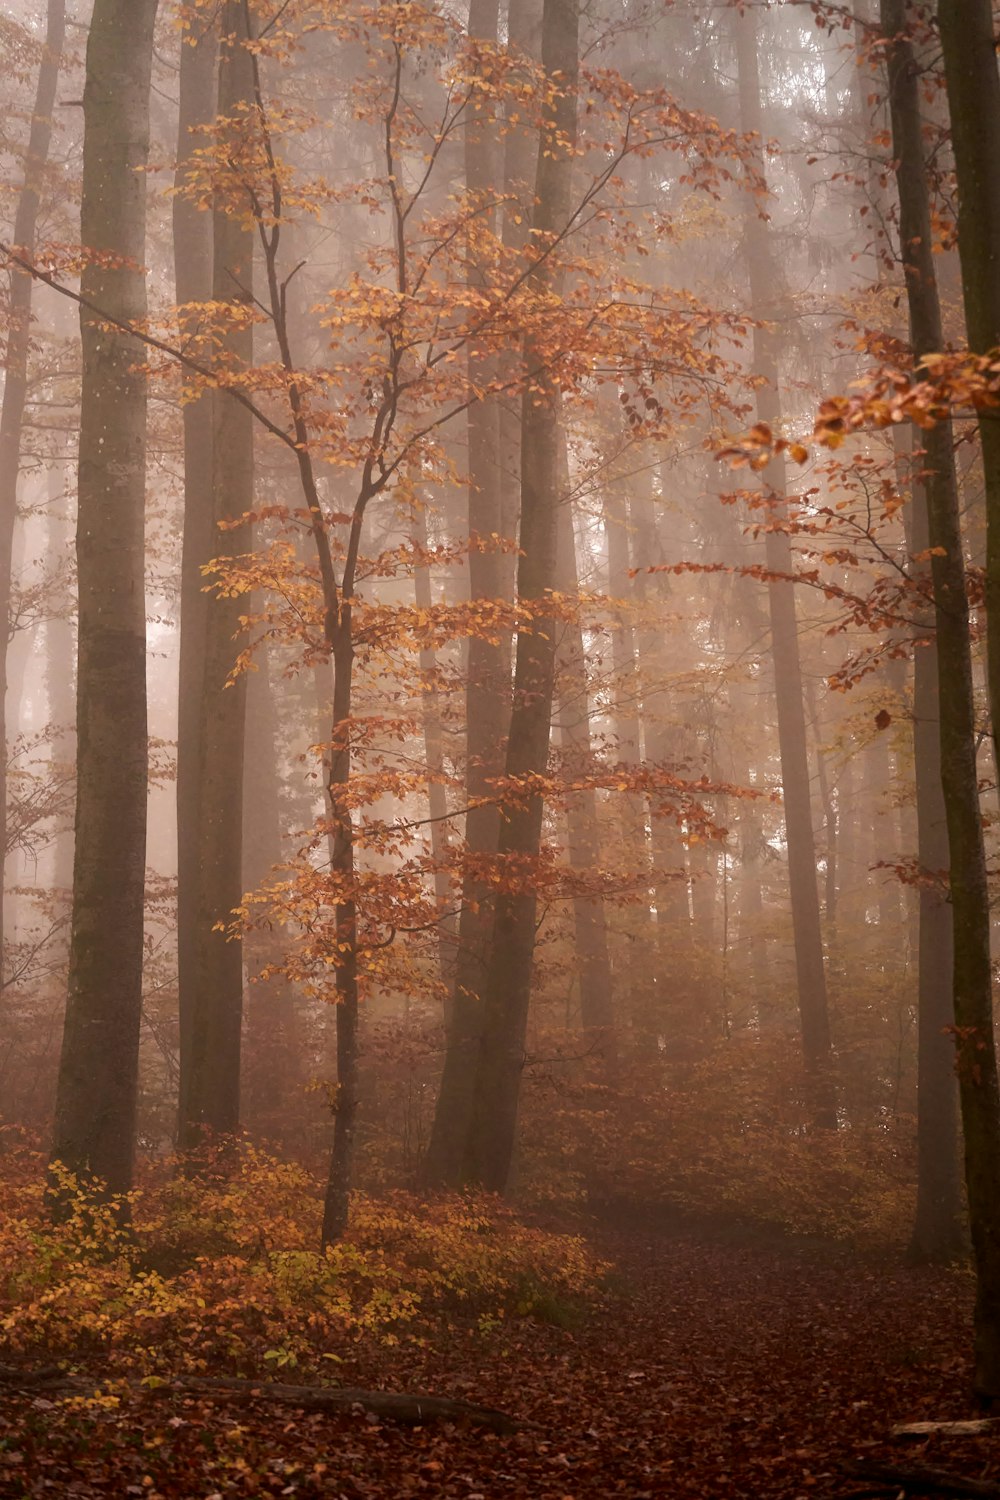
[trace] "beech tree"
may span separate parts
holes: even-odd
[[[0,851],[7,850],[7,654],[10,641],[12,566],[23,423],[28,390],[28,363],[31,332],[32,277],[27,270],[12,265],[0,427]],[[46,29],[24,166],[24,176],[13,226],[13,243],[29,260],[33,257],[45,168],[52,134],[55,99],[65,35],[65,0],[49,0],[46,15]],[[6,979],[6,962],[4,955],[4,899],[0,890],[0,992]]]
[[[836,1122],[831,1073],[831,1042],[818,890],[795,595],[785,579],[791,570],[791,551],[787,531],[782,525],[787,497],[783,456],[779,456],[769,472],[769,501],[773,519],[765,534],[768,589],[788,855],[789,894],[792,913],[802,1046],[806,1065],[814,1077],[817,1122],[831,1128]],[[753,332],[754,370],[759,379],[756,397],[757,418],[771,430],[780,431],[782,422],[777,341],[773,326],[780,293],[767,227],[752,204],[745,217],[746,261],[753,315],[759,320]],[[763,142],[756,14],[746,10],[736,21],[738,51],[740,111],[742,127]]]
[[[156,0],[96,0],[88,38],[84,112],[81,307],[82,370],[77,539],[79,610],[76,819],[69,991],[59,1072],[52,1159],[117,1193],[127,1192],[132,1182],[142,981],[147,774],[145,589],[143,576],[146,451],[146,381],[143,344],[126,329],[140,325],[147,309],[144,272],[150,77]]]
[[[193,856],[181,868],[194,883],[191,989],[182,994],[180,1145],[189,1150],[203,1138],[223,1138],[238,1129],[244,955],[239,938],[226,931],[226,923],[243,896],[242,837],[246,675],[235,670],[243,604],[239,596],[223,592],[194,616],[203,629],[197,648],[197,683],[184,683],[184,691],[199,689],[195,794],[192,798],[193,825],[183,829],[183,839],[194,844]],[[246,518],[253,506],[253,413],[223,388],[211,392],[211,504],[208,527],[194,517],[204,550],[199,560],[200,573],[220,551],[249,552],[252,538]],[[217,193],[212,219],[213,257],[211,315],[219,326],[218,361],[239,372],[253,365],[253,328],[250,311],[253,295],[254,219],[244,206],[234,202],[225,182]],[[243,0],[229,0],[219,13],[218,94],[215,149],[238,163],[252,141],[254,101],[248,9]],[[197,504],[202,497],[195,490],[188,503]]]
[[[527,335],[522,359],[530,376],[521,402],[521,492],[517,597],[540,609],[529,629],[519,631],[516,642],[513,704],[507,738],[506,776],[522,781],[546,771],[554,689],[557,640],[555,620],[544,613],[544,601],[557,585],[557,520],[562,492],[560,387],[550,367],[550,353],[537,337]],[[531,971],[537,915],[537,894],[530,885],[523,889],[516,878],[496,899],[487,967],[481,1036],[475,1068],[474,1106],[467,1143],[464,1176],[495,1191],[505,1189],[513,1155],[531,984]],[[579,62],[579,0],[543,0],[541,64],[554,96],[546,107],[539,144],[532,237],[539,248],[559,235],[571,211]],[[501,865],[537,858],[541,842],[543,796],[536,790],[507,812],[497,841]],[[550,262],[542,262],[532,271],[536,291],[559,297],[560,281]]]
[[[918,1195],[910,1254],[917,1260],[951,1260],[959,1255],[963,1241],[959,1185],[953,1049],[948,1033],[954,1019],[951,997],[978,992],[989,1006],[989,980],[982,966],[989,944],[989,919],[976,766],[975,715],[958,484],[950,423],[941,423],[924,435],[919,478],[914,480],[907,539],[920,585],[931,592],[933,609],[922,611],[917,625],[930,633],[929,643],[914,654],[914,746],[919,860],[923,873],[919,897]],[[882,0],[880,19],[886,46],[888,93],[900,211],[899,230],[914,359],[941,351],[944,341],[932,247],[931,212],[923,141],[918,66],[908,32],[910,18],[905,0]],[[955,882],[947,900],[936,872],[955,867],[956,859],[978,876]],[[938,545],[950,548],[933,574],[931,525]],[[954,922],[965,932],[965,953],[954,954]],[[948,606],[958,590],[958,612]],[[942,722],[942,704],[953,720]]]
[[[937,16],[943,55],[958,200],[958,247],[968,343],[974,353],[988,355],[1000,345],[1000,277],[997,266],[1000,243],[1000,186],[995,168],[1000,141],[1000,79],[997,68],[994,15],[989,0],[976,0],[960,5],[941,0]],[[987,540],[986,584],[989,695],[995,747],[1000,737],[1000,427],[990,409],[981,411],[978,422],[986,496]]]
[[[177,942],[179,1053],[189,1059],[194,1039],[197,982],[195,937],[197,921],[199,773],[203,662],[207,604],[202,568],[213,557],[213,458],[212,397],[206,392],[183,407],[184,488],[180,599],[176,795],[178,864],[177,887]],[[200,133],[216,120],[218,92],[216,78],[218,33],[213,17],[197,16],[180,49],[177,160],[172,215],[175,296],[180,307],[210,303],[213,289],[212,215],[199,208],[183,188],[202,142]],[[189,1119],[188,1088],[192,1074],[186,1065],[179,1076],[179,1122]]]

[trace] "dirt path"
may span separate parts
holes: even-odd
[[[191,1497],[261,1495],[355,1497],[423,1494],[491,1500],[514,1496],[580,1500],[597,1496],[811,1497],[849,1494],[860,1486],[836,1471],[841,1459],[937,1464],[978,1479],[1000,1473],[1000,1437],[939,1439],[912,1449],[887,1442],[888,1427],[899,1420],[969,1415],[967,1343],[971,1286],[967,1275],[862,1265],[832,1253],[632,1235],[602,1238],[598,1246],[617,1266],[622,1285],[581,1329],[568,1330],[529,1321],[485,1341],[456,1326],[432,1346],[387,1349],[377,1368],[346,1363],[336,1369],[342,1383],[428,1390],[496,1406],[541,1425],[543,1431],[502,1437],[441,1425],[407,1430],[357,1414],[341,1417],[170,1398],[140,1397],[96,1409],[26,1395],[7,1401],[0,1428],[0,1495]]]

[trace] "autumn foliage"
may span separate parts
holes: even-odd
[[[150,1170],[129,1200],[126,1224],[115,1201],[99,1205],[61,1177],[57,1182],[64,1208],[57,1224],[46,1209],[38,1158],[22,1148],[5,1154],[0,1357],[9,1361],[97,1360],[108,1377],[124,1371],[151,1383],[174,1374],[296,1372],[301,1376],[330,1376],[336,1366],[371,1345],[431,1339],[442,1322],[458,1322],[484,1337],[518,1318],[572,1319],[574,1307],[599,1292],[605,1268],[577,1237],[529,1228],[498,1202],[470,1197],[438,1200],[429,1206],[401,1193],[359,1201],[349,1238],[321,1254],[317,1250],[321,1199],[314,1181],[302,1170],[246,1147],[222,1176],[198,1180],[174,1172],[169,1161]]]

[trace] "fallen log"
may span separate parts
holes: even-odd
[[[917,1438],[934,1435],[950,1437],[983,1434],[1000,1426],[1000,1418],[979,1418],[978,1419],[919,1421],[902,1424],[893,1427],[890,1432],[891,1438]]]
[[[845,1461],[838,1467],[855,1478],[886,1482],[909,1494],[966,1497],[985,1497],[989,1500],[1000,1500],[1000,1486],[994,1482],[972,1479],[940,1469],[919,1465],[900,1467],[868,1462]]]
[[[184,1378],[171,1382],[171,1388],[188,1393],[249,1401],[270,1401],[312,1410],[350,1410],[356,1407],[378,1417],[407,1424],[420,1425],[426,1422],[445,1420],[464,1423],[506,1435],[535,1427],[499,1410],[460,1400],[421,1393],[400,1393],[362,1389],[291,1385],[274,1382],[227,1379]]]
[[[539,1430],[536,1425],[520,1421],[505,1412],[462,1400],[421,1393],[400,1393],[376,1390],[287,1384],[269,1381],[231,1378],[178,1377],[151,1384],[129,1378],[111,1381],[118,1390],[123,1385],[134,1395],[161,1397],[176,1394],[248,1402],[269,1402],[318,1411],[343,1412],[359,1409],[378,1418],[413,1425],[436,1421],[451,1421],[507,1435],[526,1430]],[[99,1379],[65,1375],[50,1367],[35,1372],[0,1365],[0,1386],[34,1393],[78,1395],[93,1395],[103,1383]]]

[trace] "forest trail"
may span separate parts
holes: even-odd
[[[839,1471],[840,1463],[928,1464],[979,1480],[1000,1474],[1000,1435],[940,1438],[905,1446],[888,1438],[895,1422],[970,1415],[968,1339],[972,1282],[964,1273],[856,1261],[844,1252],[773,1244],[744,1246],[692,1235],[675,1238],[634,1233],[597,1237],[596,1247],[616,1267],[615,1288],[580,1327],[526,1320],[487,1337],[456,1327],[443,1339],[385,1349],[383,1367],[339,1365],[340,1383],[435,1392],[503,1409],[542,1428],[504,1437],[443,1424],[408,1429],[356,1413],[339,1416],[158,1394],[84,1406],[27,1393],[7,1400],[0,1438],[0,1495],[199,1497],[261,1495],[360,1497],[426,1494],[484,1500],[512,1496],[575,1500],[593,1496],[832,1497],[874,1493],[873,1485]]]

